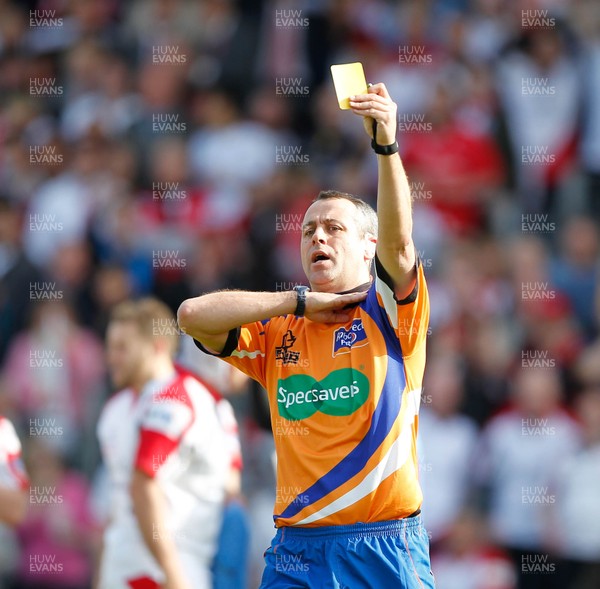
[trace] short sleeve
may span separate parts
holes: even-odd
[[[422,264],[418,258],[416,262],[417,277],[414,289],[408,296],[401,300],[396,299],[392,279],[376,257],[376,285],[377,301],[384,311],[388,322],[400,343],[403,356],[410,356],[425,343],[429,327],[429,300],[426,281]]]
[[[149,476],[154,477],[167,460],[179,447],[181,440],[194,421],[193,407],[183,386],[178,386],[163,393],[155,395],[149,400],[149,404],[140,424],[140,438],[134,466]]]

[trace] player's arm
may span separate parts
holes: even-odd
[[[157,480],[136,467],[133,474],[130,489],[134,512],[145,543],[164,573],[166,578],[163,589],[192,589],[184,577],[178,557],[175,544],[166,525],[166,503],[164,495]]]
[[[26,515],[27,499],[27,492],[25,489],[0,486],[0,522],[9,526],[17,526],[22,522]]]
[[[399,153],[389,155],[377,155],[378,167],[378,191],[377,204],[378,222],[377,257],[394,283],[396,297],[400,300],[409,295],[413,289],[416,281],[415,258],[415,250],[412,239],[412,213],[410,187]],[[384,83],[369,86],[368,94],[355,96],[349,103],[354,113],[363,116],[366,132],[372,137],[373,119],[377,120],[377,133],[376,142],[380,145],[390,145],[396,141],[396,121],[397,105],[392,101]]]
[[[186,333],[203,344],[206,348],[215,352],[221,352],[226,344],[230,331],[242,325],[251,323],[294,312],[297,304],[297,296],[296,291],[274,292],[226,291],[218,291],[198,297],[185,300],[178,309],[178,322],[181,329]],[[343,295],[310,291],[307,295],[305,316],[313,321],[324,322],[346,322],[350,315],[343,309],[348,305],[355,304],[366,297],[366,293],[354,293]]]

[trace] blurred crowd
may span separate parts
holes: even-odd
[[[0,413],[10,417],[20,435],[32,486],[60,488],[61,505],[30,505],[27,521],[14,532],[0,531],[0,586],[49,588],[56,579],[31,578],[29,555],[49,552],[65,565],[61,588],[89,588],[103,513],[102,473],[94,430],[100,408],[111,393],[103,355],[104,330],[111,307],[128,298],[153,293],[175,310],[184,298],[219,288],[284,290],[305,282],[298,254],[302,213],[321,188],[337,188],[375,202],[378,169],[360,120],[337,106],[328,65],[361,60],[370,82],[384,81],[398,106],[399,143],[414,198],[414,239],[427,274],[432,310],[420,432],[424,519],[432,540],[432,562],[439,589],[600,588],[600,163],[600,12],[594,0],[297,0],[0,0]],[[272,533],[270,512],[275,494],[268,418],[261,392],[249,383],[234,386],[188,348],[188,362],[210,376],[223,394],[245,388],[234,400],[242,430],[245,459],[244,491],[252,524],[255,569]]]

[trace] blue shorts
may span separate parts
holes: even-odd
[[[266,566],[259,589],[434,589],[434,579],[430,567],[428,535],[421,522],[419,515],[402,520],[309,528],[280,527],[265,554]]]

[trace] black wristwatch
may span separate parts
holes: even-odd
[[[297,305],[295,310],[294,315],[298,317],[303,317],[305,312],[306,304],[307,292],[310,290],[309,287],[302,285],[296,285],[293,290],[297,293]]]

